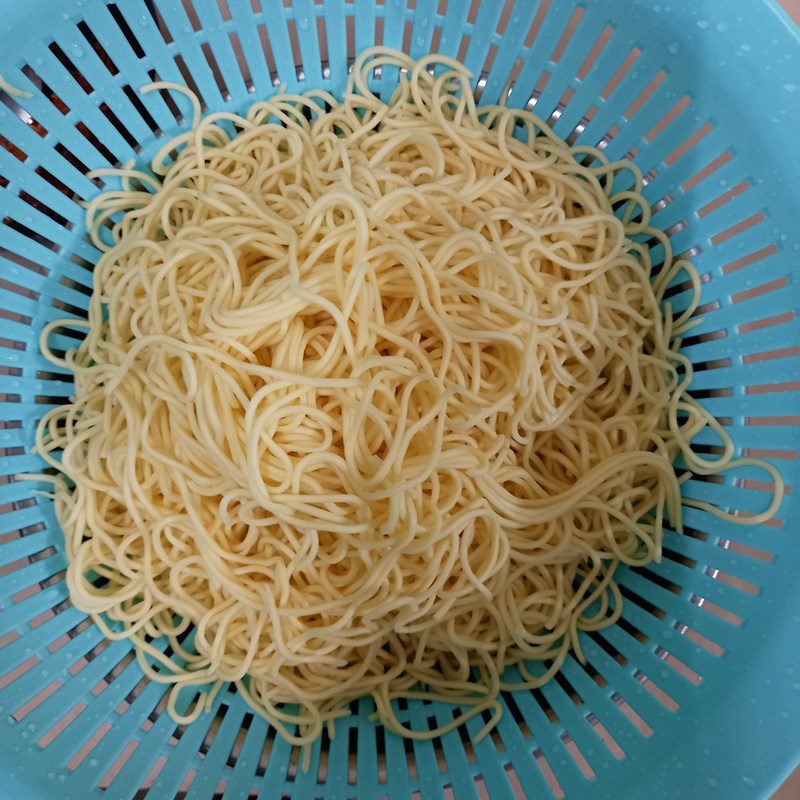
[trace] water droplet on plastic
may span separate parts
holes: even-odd
[[[69,19],[69,15],[66,13],[62,13],[62,15],[61,15],[63,20],[67,20]]]
[[[424,39],[422,36],[418,36],[416,40],[416,44],[420,47],[424,45]]]
[[[147,27],[149,23],[146,15],[142,15],[139,19],[139,23],[141,27]]]
[[[66,778],[66,776],[62,774],[61,773],[58,777],[59,782],[65,782]]]
[[[96,758],[90,758],[88,761],[89,766],[92,767],[96,767],[98,762]]]
[[[36,725],[33,723],[29,723],[28,726],[27,725],[29,731],[34,732],[35,732],[36,728]]]
[[[752,48],[750,44],[745,43],[740,46],[742,51],[745,52],[750,52]]]
[[[309,19],[306,17],[301,17],[298,21],[298,27],[304,31],[308,30],[309,26]]]
[[[788,92],[794,93],[797,89],[797,85],[793,83],[787,83],[786,85],[785,83],[783,88]]]
[[[697,26],[701,29],[706,30],[709,26],[709,22],[706,20],[702,19],[697,22]]]
[[[756,785],[756,781],[751,777],[747,776],[743,776],[742,781],[749,786],[754,786]]]
[[[715,788],[719,786],[719,780],[718,780],[714,778],[709,778],[708,781],[708,785],[713,788]]]
[[[721,22],[716,25],[716,30],[721,33],[727,32],[729,28],[727,24]]]
[[[84,50],[80,45],[73,43],[70,47],[71,54],[76,58],[82,58],[84,55]]]
[[[662,7],[658,4],[654,6],[653,9],[655,13],[660,13],[662,9]]]
[[[678,43],[671,43],[668,47],[668,49],[669,53],[674,55],[678,53],[680,48],[679,47]]]

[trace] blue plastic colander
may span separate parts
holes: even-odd
[[[797,536],[800,429],[800,293],[798,289],[800,186],[800,39],[775,0],[522,0],[510,2],[451,0],[155,0],[0,0],[0,75],[31,98],[0,92],[0,577],[0,797],[15,800],[321,798],[456,798],[527,798],[701,800],[767,797],[789,772],[800,754],[800,541]],[[209,110],[241,110],[284,83],[291,89],[322,87],[340,93],[353,55],[376,42],[421,55],[433,50],[461,58],[473,70],[482,101],[494,102],[512,86],[509,104],[532,107],[564,137],[634,158],[648,178],[645,192],[677,251],[690,256],[703,276],[703,322],[684,342],[695,367],[694,393],[729,429],[740,452],[770,459],[783,473],[788,492],[778,518],[766,525],[743,528],[687,508],[685,534],[666,533],[663,563],[619,574],[627,605],[618,626],[582,638],[587,665],[568,659],[559,677],[539,691],[506,694],[504,717],[494,734],[472,745],[480,718],[434,742],[404,742],[368,719],[372,703],[363,701],[314,747],[309,771],[301,770],[299,754],[231,692],[219,695],[212,711],[187,727],[177,726],[165,711],[164,687],[144,679],[127,642],[110,643],[68,600],[62,537],[50,501],[14,475],[42,467],[30,453],[37,418],[72,392],[71,381],[38,355],[38,332],[50,319],[85,315],[97,252],[87,239],[80,201],[99,191],[84,175],[88,169],[147,157],[185,126],[185,100],[137,90],[157,78],[191,86]],[[770,490],[757,470],[690,481],[684,491],[730,510],[763,508]],[[410,702],[397,713],[418,728],[452,719],[451,707]],[[714,453],[714,435],[698,436],[699,449]],[[670,290],[680,307],[687,286]],[[55,347],[76,345],[66,334]]]

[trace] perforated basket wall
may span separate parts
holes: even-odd
[[[800,376],[797,267],[800,171],[796,154],[800,44],[791,23],[770,0],[667,0],[661,5],[633,0],[483,2],[459,0],[355,0],[222,0],[0,1],[0,75],[34,96],[24,100],[0,91],[0,589],[0,797],[31,800],[110,798],[458,798],[748,798],[766,796],[796,762],[800,740],[800,554],[796,529]],[[742,528],[689,509],[685,536],[668,532],[663,563],[621,575],[626,609],[616,628],[584,638],[587,666],[568,659],[561,676],[540,691],[505,696],[506,712],[495,734],[476,745],[457,731],[432,742],[403,742],[369,721],[366,701],[315,746],[308,773],[299,769],[299,755],[230,693],[219,696],[214,711],[184,729],[164,714],[163,688],[144,679],[125,642],[110,643],[68,600],[62,539],[50,501],[13,476],[41,467],[29,453],[38,416],[70,394],[72,384],[37,354],[37,334],[50,318],[85,314],[97,252],[87,240],[79,201],[98,191],[83,175],[88,168],[145,158],[184,125],[181,104],[156,93],[141,97],[136,89],[157,77],[190,85],[209,110],[242,109],[283,82],[291,88],[343,88],[349,57],[377,41],[420,55],[432,50],[460,57],[474,72],[484,101],[495,101],[511,83],[510,104],[531,106],[564,137],[634,158],[648,177],[646,193],[677,251],[691,256],[704,278],[703,323],[684,343],[697,371],[693,392],[727,425],[741,452],[768,458],[782,470],[788,491],[780,516],[768,525]],[[770,489],[755,472],[687,483],[685,492],[733,510],[764,506]],[[451,708],[412,703],[402,713],[417,727],[451,718]],[[699,444],[712,453],[715,439],[709,434]],[[671,290],[678,306],[686,286]]]

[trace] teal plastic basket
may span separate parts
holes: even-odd
[[[0,485],[0,797],[15,800],[321,798],[541,798],[695,800],[767,797],[793,767],[800,752],[800,548],[792,520],[798,517],[800,352],[798,265],[800,54],[798,32],[774,0],[554,0],[509,2],[450,0],[207,0],[0,0],[0,75],[31,98],[0,92]],[[87,238],[80,202],[99,190],[84,174],[89,168],[146,158],[186,125],[186,99],[137,90],[156,78],[189,85],[209,110],[241,110],[282,83],[292,90],[321,87],[340,93],[353,55],[376,42],[421,56],[432,50],[461,58],[473,72],[482,102],[494,102],[511,87],[510,105],[531,107],[569,141],[602,146],[611,157],[632,156],[647,176],[646,194],[676,250],[690,256],[704,278],[702,322],[684,342],[695,367],[694,395],[724,422],[740,452],[770,459],[782,472],[788,492],[778,518],[762,526],[740,527],[687,507],[685,534],[666,533],[663,562],[619,576],[626,602],[621,622],[604,632],[582,636],[587,665],[568,658],[561,675],[538,691],[504,694],[505,712],[497,731],[476,745],[470,739],[484,723],[479,719],[434,741],[403,741],[368,719],[372,703],[362,699],[313,749],[309,770],[300,769],[300,755],[232,692],[220,693],[211,712],[188,726],[177,726],[165,711],[164,687],[144,679],[127,642],[110,643],[67,598],[63,542],[51,501],[14,475],[42,467],[31,451],[37,418],[71,393],[70,377],[43,360],[36,344],[41,328],[53,318],[85,316],[97,252]],[[764,507],[770,488],[756,470],[690,481],[683,491],[731,510]],[[411,701],[397,713],[418,728],[452,719],[453,708]],[[701,451],[714,452],[713,433],[697,437]],[[685,302],[686,284],[670,289],[675,306]],[[397,75],[380,75],[388,94]],[[76,345],[64,335],[55,347]]]

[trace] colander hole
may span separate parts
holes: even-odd
[[[269,758],[272,751],[275,740],[276,732],[274,728],[270,727],[264,742],[258,764],[256,768],[256,777],[262,777],[266,774],[266,770]],[[319,781],[323,781],[325,776],[323,774]],[[322,770],[322,762],[320,762],[320,770]],[[323,750],[327,754],[327,747]]]
[[[662,550],[663,556],[674,562],[690,569],[694,569],[697,565],[697,561],[669,547],[663,547]]]
[[[730,150],[726,150],[697,172],[682,182],[681,188],[684,192],[688,192],[732,160],[733,154]]]
[[[667,73],[664,69],[660,69],[637,96],[623,114],[624,118],[629,121],[637,114],[649,99],[651,99],[658,89],[664,82],[667,78]]]
[[[678,703],[641,670],[634,671],[633,677],[638,682],[657,700],[666,708],[673,713],[677,711],[679,707]]]
[[[66,768],[70,771],[75,771],[83,762],[89,754],[99,743],[112,727],[111,723],[107,722],[103,722],[92,735],[75,753],[66,764]]]
[[[505,706],[511,714],[524,739],[529,739],[532,735],[527,723],[514,697],[514,692],[503,691],[501,694]]]
[[[653,735],[653,730],[635,710],[617,692],[613,692],[610,698],[639,733],[648,738]]]
[[[584,6],[578,5],[574,9],[566,26],[553,51],[550,58],[552,63],[557,64],[562,57],[568,45],[578,28],[585,13]]]
[[[691,598],[691,602],[711,614],[723,620],[736,627],[741,627],[744,621],[742,617],[724,608],[704,597],[693,593]]]
[[[750,189],[751,185],[749,181],[744,180],[734,186],[697,210],[697,216],[702,218],[721,208],[735,198],[740,196]]]
[[[729,539],[720,538],[716,544],[721,548],[742,555],[767,564],[772,562],[775,554],[749,545],[736,542]]]
[[[200,104],[201,110],[204,114],[208,108],[205,100],[186,63],[182,55],[179,54],[174,56],[173,60],[181,75],[184,85],[190,89],[197,98]]]
[[[223,76],[217,60],[209,43],[202,43],[200,48],[210,69],[223,101],[228,102],[231,100],[231,94]]]
[[[135,701],[144,691],[150,682],[149,678],[145,676],[137,682],[133,688],[125,697],[116,708],[116,712],[121,715],[122,715],[132,706]]]
[[[83,91],[88,95],[93,92],[93,87],[89,82],[85,75],[78,69],[57,43],[53,42],[48,46],[51,53]],[[51,89],[51,94],[48,98],[52,104],[64,114],[68,113],[69,107]]]
[[[111,3],[107,6],[110,13],[131,49],[136,57],[142,59],[145,54],[144,50],[125,19],[116,3]]]
[[[255,90],[255,85],[251,77],[251,74],[241,44],[239,37],[236,31],[231,31],[228,35],[231,48],[233,52],[236,63],[237,63],[247,92],[252,94]]]
[[[130,132],[106,103],[100,103],[98,107],[106,118],[125,141],[136,153],[140,153],[142,148],[136,137]]]
[[[689,682],[696,686],[700,684],[702,680],[701,676],[682,661],[665,649],[659,646],[655,650],[655,655],[669,665],[675,671]]]
[[[551,4],[551,0],[542,0],[538,7],[537,11],[532,22],[529,30],[524,41],[525,48],[531,48],[540,31],[546,15],[548,12]]]
[[[560,738],[566,749],[579,769],[582,775],[585,779],[590,781],[596,779],[596,774],[575,742],[568,732],[563,732]]]
[[[593,631],[588,633],[589,638],[596,644],[609,656],[621,666],[625,666],[629,663],[627,657],[624,655],[612,644],[603,636],[598,633]]]
[[[736,327],[739,334],[749,333],[766,329],[777,325],[789,323],[795,320],[796,316],[794,311],[788,311],[777,314],[745,323],[741,323]]]
[[[589,51],[587,56],[577,73],[576,77],[579,81],[583,81],[602,53],[611,38],[614,29],[610,26],[605,26],[597,40],[593,46]]]
[[[407,738],[403,738],[403,745],[405,753],[407,769],[409,777],[413,779],[418,779],[417,763],[413,741]]]
[[[559,722],[558,716],[546,698],[543,692],[538,687],[530,691],[540,708],[541,708],[547,718],[551,723],[556,724]],[[549,668],[550,664],[545,661],[545,668]]]
[[[574,91],[570,86],[566,91],[555,107],[546,123],[552,127],[562,115],[566,109],[571,99],[574,95]]]
[[[572,685],[563,673],[564,672],[557,672],[554,678],[557,684],[572,702],[575,707],[581,707],[584,703],[583,699],[577,690]]]
[[[14,721],[18,723],[42,704],[46,700],[50,697],[63,685],[61,681],[56,679],[38,691],[36,695],[15,711],[11,716]]]
[[[653,616],[660,620],[665,618],[665,612],[649,601],[642,597],[623,583],[620,587],[621,594],[626,601],[633,603],[641,608]]]
[[[711,577],[715,580],[751,595],[757,595],[759,591],[758,585],[712,567],[707,567],[703,573]]]
[[[715,128],[710,122],[706,122],[693,134],[664,158],[664,164],[668,167],[672,166],[712,132]],[[685,96],[673,108],[645,137],[647,141],[651,141],[666,128],[669,123],[691,103],[690,97]]]
[[[679,621],[674,624],[674,629],[694,643],[703,648],[713,655],[719,657],[724,653],[724,649],[707,637]]]
[[[202,26],[197,12],[191,0],[182,0],[182,5],[193,32],[199,32]]]
[[[684,348],[688,348],[700,344],[726,338],[728,334],[725,329],[720,329],[718,330],[712,331],[685,337],[683,340],[683,344]]]
[[[649,639],[649,637],[641,631],[628,620],[624,617],[621,617],[618,621],[618,627],[632,638],[642,644],[646,644]]]
[[[289,760],[286,773],[286,780],[289,782],[294,782],[296,777],[301,754],[301,748],[295,745],[292,748],[289,755]]]
[[[571,662],[584,671],[588,677],[592,679],[597,686],[604,688],[608,683],[607,681],[594,665],[587,661],[585,664],[575,660]]]
[[[178,791],[174,796],[172,800],[181,800],[181,798],[185,797],[191,788],[197,775],[197,770],[193,768],[190,768],[185,775]]]
[[[88,706],[83,702],[78,702],[62,717],[52,726],[51,726],[37,742],[37,746],[42,749],[46,748],[65,730],[72,724]]]
[[[281,82],[278,76],[276,63],[265,24],[258,24],[257,29],[271,83],[276,86]]]
[[[465,755],[469,764],[475,764],[477,760],[470,736],[464,725],[457,728],[457,729]],[[459,714],[458,710],[454,710],[453,713],[455,719]]]
[[[48,130],[26,111],[23,106],[0,88],[0,101],[16,116],[26,125],[28,126],[42,138],[47,136]]]
[[[533,754],[537,765],[556,800],[563,800],[566,796],[558,781],[554,772],[544,754],[542,750],[535,748]]]
[[[474,777],[474,781],[480,800],[491,800],[491,798],[482,775],[479,774]],[[415,800],[422,800],[420,793],[417,791]]]
[[[595,715],[591,712],[585,716],[587,721],[595,733],[600,739],[609,751],[617,760],[621,761],[625,757],[625,753],[611,734],[607,729]]]
[[[761,297],[772,292],[785,288],[789,285],[789,279],[785,276],[758,285],[750,289],[735,294],[731,296],[731,300],[735,303],[740,303]],[[768,386],[774,384],[764,384]],[[786,389],[792,391],[795,389]]]
[[[77,26],[91,48],[95,53],[100,61],[106,68],[113,77],[118,74],[119,70],[112,58],[101,44],[94,33],[89,27],[86,21],[80,21]]]
[[[111,766],[101,778],[98,783],[98,788],[102,790],[108,789],[127,761],[133,754],[136,750],[139,744],[138,740],[133,739],[129,742],[115,760]]]
[[[216,738],[227,710],[226,706],[220,706],[210,724],[208,730],[203,738],[197,751],[202,756],[207,755]]]
[[[70,674],[75,675],[88,665],[92,661],[98,657],[110,644],[110,640],[103,639],[94,646],[91,650],[84,655],[80,657],[70,666],[69,670]]]

